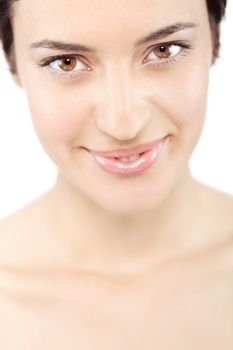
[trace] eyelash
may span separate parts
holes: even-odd
[[[156,66],[159,68],[164,68],[170,66],[174,64],[181,59],[187,56],[193,47],[187,41],[175,41],[157,44],[149,48],[149,52],[146,54],[146,58],[143,59],[143,63],[151,66]],[[47,67],[51,73],[56,75],[60,79],[72,80],[76,78],[82,74],[82,70],[74,72],[74,71],[67,72],[63,71],[59,71],[53,68],[49,67],[51,63],[64,59],[73,58],[85,65],[85,61],[83,57],[79,55],[69,54],[71,55],[59,55],[47,58],[42,61],[39,65],[41,67]],[[173,46],[179,47],[181,49],[178,54],[174,56],[166,58],[159,58],[155,60],[147,61],[147,57],[156,49],[162,47],[170,48]],[[91,71],[90,66],[84,71]]]
[[[189,42],[178,40],[180,41],[175,41],[157,44],[149,48],[149,52],[146,56],[146,58],[142,61],[149,65],[156,66],[160,68],[167,68],[167,67],[172,65],[184,58],[188,55],[193,47]],[[173,46],[180,48],[180,52],[175,55],[167,58],[159,58],[155,60],[147,61],[147,58],[155,49],[163,47],[170,48]]]

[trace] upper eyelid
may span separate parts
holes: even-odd
[[[152,49],[163,45],[165,46],[174,45],[178,45],[186,47],[186,46],[189,47],[191,46],[190,42],[185,40],[172,40],[170,41],[165,41],[157,43],[152,44],[144,50],[144,54]],[[86,57],[81,54],[75,53],[66,54],[68,53],[64,54],[63,54],[51,56],[44,59],[40,62],[42,63],[46,61],[59,59],[69,57],[74,57],[80,59],[83,63],[90,64],[87,59]],[[83,61],[84,59],[84,63]]]
[[[175,45],[188,49],[192,49],[193,47],[190,41],[184,40],[172,40],[170,41],[165,41],[158,43],[153,44],[148,47],[147,48],[144,52],[143,55],[144,57],[142,61],[141,61],[143,64],[146,63],[147,56],[151,53],[154,49],[163,45],[166,46],[170,46]],[[89,69],[87,70],[92,70],[92,66],[84,56],[80,54],[72,53],[70,54],[62,54],[48,57],[41,61],[39,65],[43,67],[45,66],[49,66],[49,65],[57,60],[64,58],[70,57],[74,57],[81,61],[84,65],[87,65]],[[169,58],[165,59],[157,59],[163,61],[169,60]],[[68,74],[73,72],[75,71],[70,71],[72,72],[65,72],[62,74]],[[81,69],[79,74],[81,74],[82,70]]]
[[[165,46],[170,46],[174,45],[175,46],[179,46],[183,49],[182,51],[186,50],[187,51],[188,51],[194,48],[192,44],[190,42],[182,40],[176,40],[178,41],[174,41],[164,42],[152,45],[148,48],[146,50],[144,54],[145,55],[142,62],[145,63],[147,58],[149,55],[154,49],[164,45]],[[169,58],[162,58],[157,60],[161,61],[165,61],[171,59]],[[178,56],[180,53],[176,55]]]
[[[167,41],[166,43],[166,41],[154,44],[148,47],[144,52],[145,55],[148,50],[149,52],[155,48],[165,45],[163,46],[170,46],[175,45],[188,48],[192,48],[192,46],[190,42],[183,40],[175,40],[171,41]]]
[[[79,54],[75,54],[73,53],[71,54],[62,54],[48,57],[42,60],[39,64],[41,66],[49,65],[49,64],[58,60],[61,59],[69,58],[74,57],[82,62],[83,64],[90,65],[90,63],[88,63],[86,58],[83,56]]]

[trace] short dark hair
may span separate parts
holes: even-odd
[[[3,51],[8,59],[10,66],[11,72],[14,73],[16,69],[15,65],[14,54],[14,47],[13,32],[11,22],[12,10],[12,6],[15,2],[20,0],[0,0],[0,40],[2,40]],[[213,45],[213,62],[218,56],[220,44],[220,35],[219,26],[224,16],[227,0],[206,0],[207,4],[212,35]]]

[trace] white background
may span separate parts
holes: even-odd
[[[0,219],[30,202],[48,189],[54,183],[56,176],[56,169],[40,145],[31,123],[25,95],[22,89],[16,86],[9,74],[1,52],[0,53]],[[190,162],[191,171],[196,178],[205,183],[220,190],[233,195],[233,164],[232,160],[233,140],[233,64],[233,45],[232,41],[233,27],[233,1],[229,1],[226,19],[222,27],[222,47],[220,58],[211,70],[208,110],[205,128]]]

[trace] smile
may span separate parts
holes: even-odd
[[[139,146],[129,150],[117,150],[110,152],[101,152],[89,151],[90,154],[99,167],[109,173],[119,175],[126,176],[130,176],[144,172],[148,169],[155,163],[159,156],[161,152],[163,146],[168,136],[154,142]]]

